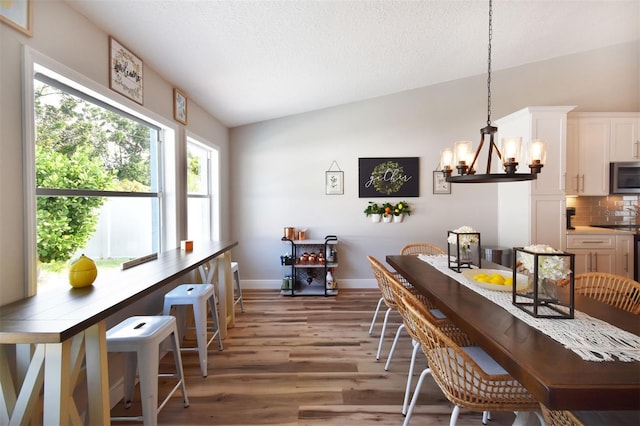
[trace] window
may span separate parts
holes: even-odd
[[[33,99],[35,130],[34,139],[36,234],[37,258],[39,266],[38,286],[67,281],[69,262],[84,254],[96,261],[101,275],[120,269],[122,262],[160,251],[162,242],[162,186],[160,137],[163,133],[160,127],[92,96],[77,86],[72,86],[56,78],[56,74],[37,66],[33,81]]]
[[[195,241],[200,240],[206,241],[219,239],[219,213],[217,184],[218,168],[218,151],[207,146],[188,136],[187,141],[187,199],[188,221],[188,238]]]

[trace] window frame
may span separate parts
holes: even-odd
[[[139,120],[159,128],[158,137],[158,168],[159,202],[160,210],[159,214],[160,224],[159,252],[176,246],[179,239],[177,222],[178,214],[178,201],[176,179],[176,142],[177,126],[166,119],[132,102],[122,98],[116,98],[115,93],[81,74],[27,46],[23,46],[22,106],[23,110],[23,155],[24,171],[23,188],[25,212],[24,226],[25,248],[25,297],[37,294],[38,257],[37,252],[36,193],[42,193],[36,189],[35,139],[34,80],[37,73],[41,73],[89,96]]]
[[[210,231],[209,240],[216,241],[220,239],[220,217],[221,213],[220,204],[220,183],[221,179],[220,170],[220,148],[212,143],[206,142],[201,138],[193,134],[188,132],[186,137],[185,158],[185,168],[188,169],[188,157],[189,145],[193,144],[198,147],[207,151],[208,155],[207,168],[207,194],[190,194],[188,188],[188,179],[185,179],[186,206],[188,211],[189,198],[209,198],[209,227]],[[187,217],[186,232],[189,237],[189,225],[188,221],[189,213],[187,210]]]

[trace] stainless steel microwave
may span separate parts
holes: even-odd
[[[640,162],[614,162],[610,164],[610,194],[640,194]]]

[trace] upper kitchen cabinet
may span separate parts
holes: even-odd
[[[567,125],[566,193],[570,195],[579,195],[600,196],[609,195],[609,167],[610,157],[609,153],[611,126],[611,119],[598,114],[584,113],[570,114]]]
[[[517,136],[522,137],[525,144],[537,138],[545,141],[547,148],[546,162],[536,180],[520,182],[508,182],[498,184],[498,245],[512,247],[533,244],[547,244],[559,249],[565,246],[564,235],[566,224],[566,211],[564,182],[566,158],[567,113],[575,107],[569,106],[553,106],[549,107],[528,107],[496,120],[498,131],[498,139]],[[527,164],[521,164],[519,172],[529,172]]]
[[[625,114],[621,113],[616,115],[611,118],[610,158],[610,162],[640,161],[640,136],[639,132],[640,126],[640,113]]]

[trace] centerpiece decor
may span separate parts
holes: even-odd
[[[461,268],[471,268],[475,263],[480,269],[481,265],[481,258],[480,254],[481,246],[481,242],[480,233],[470,226],[462,226],[452,231],[447,231],[448,253],[448,267],[457,272],[461,272]],[[455,247],[452,253],[452,246],[456,246]]]
[[[527,275],[529,280],[529,286],[524,290],[518,291],[514,285],[512,292],[512,303],[520,309],[537,318],[550,318],[569,319],[574,318],[574,283],[575,255],[557,250],[547,245],[532,245],[525,247],[514,247],[514,258],[513,279],[519,273]],[[569,303],[563,303],[558,298],[558,287],[568,285],[569,291]]]

